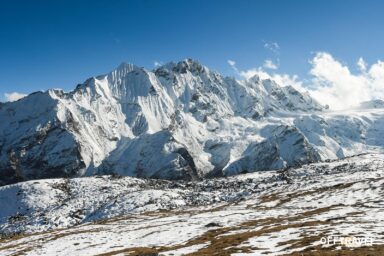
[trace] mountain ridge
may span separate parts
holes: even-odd
[[[90,78],[70,92],[55,89],[34,93],[15,102],[0,105],[0,119],[5,120],[0,126],[0,166],[1,182],[5,184],[32,179],[117,173],[121,175],[152,178],[187,179],[232,175],[237,173],[277,169],[328,159],[339,158],[369,150],[380,150],[384,144],[381,139],[382,129],[376,129],[383,121],[382,110],[377,109],[371,119],[357,111],[353,113],[354,117],[343,116],[339,117],[328,113],[322,105],[308,95],[301,93],[291,86],[281,86],[271,80],[262,80],[258,77],[241,81],[220,75],[192,59],[186,59],[177,63],[171,62],[150,71],[124,62],[116,69],[107,74]],[[350,133],[343,133],[345,125],[352,126]],[[370,141],[366,142],[367,133]]]

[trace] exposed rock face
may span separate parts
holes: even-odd
[[[282,169],[288,167],[299,166],[306,163],[316,162],[322,159],[314,148],[309,143],[305,137],[297,128],[288,126],[278,126],[270,129],[273,131],[270,131],[273,135],[260,143],[251,143],[243,153],[241,158],[233,162],[224,170],[225,174],[229,175],[247,172],[260,171],[274,169]]]
[[[243,81],[221,76],[191,59],[187,59],[178,63],[169,63],[152,71],[129,64],[123,64],[109,74],[91,78],[71,92],[66,93],[61,90],[51,90],[32,94],[18,101],[0,105],[0,183],[6,184],[28,179],[90,175],[104,173],[114,173],[131,176],[191,180],[201,178],[288,167],[330,158],[339,158],[369,150],[381,150],[383,146],[382,131],[383,109],[375,109],[375,115],[367,115],[360,110],[354,116],[323,113],[323,107],[307,94],[299,92],[290,86],[279,86],[273,81],[256,77]]]
[[[50,97],[48,93],[36,93],[29,96],[24,99],[17,102],[2,105],[0,111],[0,120],[2,120],[0,127],[1,140],[0,141],[0,184],[12,183],[23,180],[51,177],[59,177],[74,176],[82,169],[86,167],[81,156],[79,146],[72,133],[63,126],[55,115],[56,101]],[[68,122],[67,126],[71,126],[70,122]]]

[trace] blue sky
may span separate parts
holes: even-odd
[[[328,52],[343,65],[348,65],[351,72],[357,72],[357,60],[362,56],[365,62],[373,64],[384,58],[384,1],[324,0],[320,1],[288,0],[249,1],[243,0],[167,1],[143,0],[139,1],[97,0],[35,1],[1,0],[0,31],[0,99],[5,100],[4,94],[14,92],[26,93],[56,87],[70,90],[90,76],[106,73],[125,61],[149,68],[153,68],[155,62],[175,61],[190,57],[197,59],[210,68],[228,75],[238,75],[228,63],[228,59],[236,62],[236,70],[248,70],[261,66],[268,59],[279,68],[273,72],[292,75],[296,74],[302,79],[307,79],[313,64],[310,63],[318,52]],[[278,47],[271,49],[276,43]]]

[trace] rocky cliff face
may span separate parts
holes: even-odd
[[[325,113],[322,106],[307,94],[301,93],[290,86],[281,86],[270,80],[262,80],[257,77],[242,81],[222,76],[193,60],[188,59],[177,63],[170,63],[151,71],[128,64],[122,64],[109,74],[91,78],[68,93],[58,90],[34,93],[18,101],[0,105],[0,183],[5,184],[32,179],[114,173],[131,176],[173,179],[193,179],[288,167],[330,158],[338,158],[368,150],[380,151],[383,146],[383,109],[360,109],[350,113]]]

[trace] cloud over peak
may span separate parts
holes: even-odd
[[[361,58],[356,62],[361,71],[355,74],[350,71],[350,68],[334,58],[331,54],[324,52],[318,52],[310,63],[311,63],[312,67],[309,73],[313,76],[312,80],[311,93],[315,98],[321,102],[329,105],[334,109],[346,109],[357,106],[363,101],[367,101],[379,98],[384,98],[384,64],[381,60],[370,66]]]
[[[276,70],[278,68],[277,64],[276,64],[270,59],[266,59],[264,62],[263,67],[269,69]]]
[[[26,94],[16,92],[12,92],[10,93],[6,93],[4,94],[6,101],[7,101],[11,102],[16,101],[28,95]]]
[[[384,62],[380,60],[370,66],[362,57],[357,60],[356,64],[359,69],[356,73],[351,72],[349,67],[333,57],[330,53],[324,52],[317,52],[310,62],[309,78],[305,80],[301,80],[296,74],[276,73],[277,65],[267,59],[261,67],[257,67],[246,70],[238,70],[235,61],[228,62],[236,72],[239,75],[245,79],[248,79],[256,74],[262,79],[272,79],[283,86],[291,85],[300,91],[307,91],[317,100],[324,105],[329,105],[331,109],[335,110],[348,109],[358,106],[362,102],[377,99],[384,99]]]

